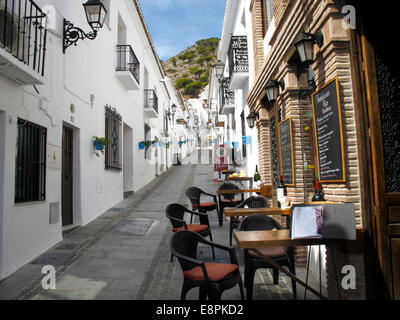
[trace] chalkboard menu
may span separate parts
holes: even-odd
[[[284,121],[279,124],[280,132],[280,145],[281,161],[281,165],[284,183],[288,186],[295,186],[294,173],[294,165],[293,142],[292,119],[288,117],[288,119]]]
[[[329,82],[320,90],[313,94],[313,102],[314,120],[316,139],[319,173],[319,178],[321,182],[329,183],[330,182],[335,183],[346,182],[346,177],[344,155],[344,149],[341,110],[338,77]]]

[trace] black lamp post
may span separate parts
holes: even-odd
[[[268,101],[271,103],[275,103],[280,93],[280,89],[284,90],[285,89],[285,85],[284,81],[271,80],[267,85],[265,89],[266,89],[266,93]]]
[[[74,26],[71,22],[64,19],[63,47],[63,53],[65,53],[66,49],[73,44],[76,46],[78,41],[86,38],[92,40],[96,39],[98,30],[103,27],[107,15],[107,11],[104,6],[100,0],[88,0],[84,5],[83,3],[88,24],[89,24],[92,29],[92,32],[86,33],[81,29]]]
[[[259,113],[257,113],[251,112],[247,118],[248,125],[250,129],[253,129],[255,126],[256,121],[259,117]]]

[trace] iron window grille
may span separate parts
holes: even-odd
[[[156,92],[152,89],[145,89],[144,92],[145,99],[144,106],[147,109],[154,109],[157,114],[158,114],[158,98]]]
[[[144,136],[146,141],[150,141],[151,139],[151,127],[147,124],[145,124],[144,129]],[[147,159],[148,151],[150,147],[150,146],[148,143],[145,148],[145,151],[144,158]]]
[[[228,53],[229,69],[229,79],[233,78],[232,77],[233,73],[245,73],[249,72],[248,50],[247,37],[245,36],[232,36],[230,45]]]
[[[122,117],[118,113],[115,108],[109,106],[105,106],[105,120],[106,138],[111,142],[107,146],[105,152],[105,165],[106,169],[111,169],[122,170]]]
[[[133,76],[139,85],[140,77],[140,64],[131,46],[129,45],[117,45],[117,67],[116,71],[130,71]]]
[[[31,0],[0,0],[0,48],[4,49],[20,61],[29,66],[36,72],[44,76],[45,59],[46,53],[47,34],[46,23],[47,23],[46,16],[35,2]]]
[[[47,129],[35,124],[19,118],[17,122],[18,130],[17,137],[16,160],[15,185],[15,203],[21,203],[41,201],[46,201],[46,164],[47,142]]]

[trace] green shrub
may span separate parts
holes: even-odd
[[[197,96],[199,92],[199,90],[203,88],[203,83],[201,82],[191,82],[185,86],[184,93],[188,95]]]
[[[193,80],[189,78],[180,78],[176,80],[175,88],[178,89],[186,88],[186,86],[193,82]]]

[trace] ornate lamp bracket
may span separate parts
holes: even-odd
[[[84,40],[86,38],[90,40],[94,40],[97,36],[97,30],[93,29],[92,32],[86,33],[81,29],[77,27],[74,26],[71,22],[64,19],[64,24],[63,45],[63,53],[65,54],[66,49],[71,45],[75,45],[76,46],[78,41],[80,40]]]

